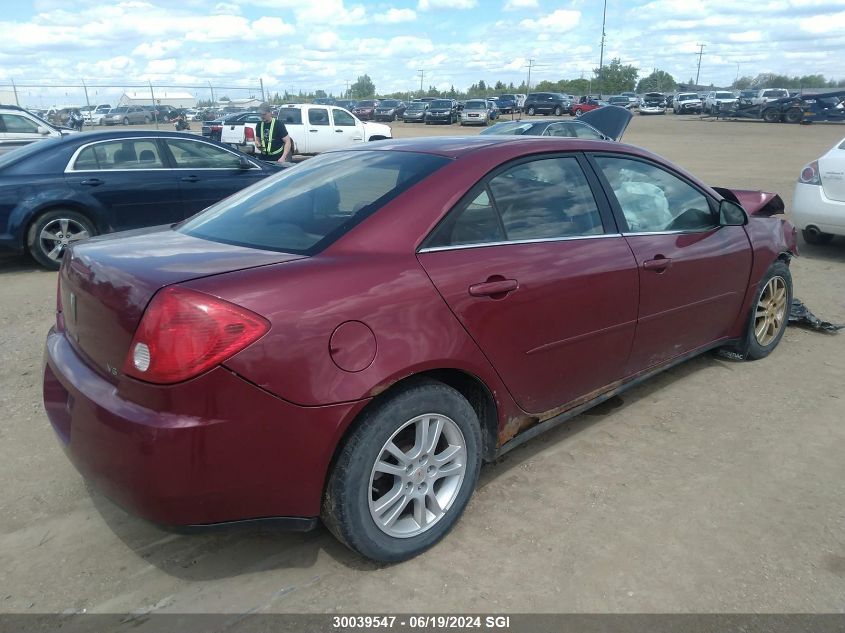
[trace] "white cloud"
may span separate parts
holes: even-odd
[[[340,39],[336,33],[329,31],[325,31],[316,33],[308,37],[307,44],[318,51],[328,51],[333,50],[338,46]]]
[[[736,33],[732,33],[728,35],[728,39],[733,42],[759,42],[763,40],[763,33],[757,29],[753,31],[747,31]]]
[[[432,9],[471,9],[477,6],[477,0],[419,0],[417,9],[420,11],[428,11]]]
[[[252,22],[251,27],[252,33],[261,39],[265,40],[293,34],[296,30],[293,25],[287,23],[281,18],[275,17],[264,16]]]
[[[503,8],[504,11],[513,11],[529,9],[534,9],[538,8],[538,0],[507,0]]]
[[[132,52],[132,56],[141,56],[150,59],[157,59],[165,57],[171,54],[182,46],[182,41],[175,40],[156,41],[148,43],[144,42],[134,48]]]
[[[155,59],[150,61],[144,71],[145,74],[171,74],[177,69],[177,61],[172,58],[168,59]]]
[[[537,19],[524,19],[518,24],[524,29],[536,31],[562,33],[573,29],[579,24],[581,17],[581,11],[560,9]]]
[[[417,15],[415,11],[411,9],[401,9],[391,8],[385,13],[376,14],[374,17],[374,22],[384,24],[392,24],[415,21],[417,19]]]
[[[845,30],[845,11],[830,15],[820,15],[800,20],[799,25],[802,30],[807,32],[816,34],[835,33],[842,34]]]

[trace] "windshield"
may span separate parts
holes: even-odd
[[[431,103],[431,108],[445,108],[450,109],[452,106],[452,102],[445,100],[438,100]]]
[[[699,98],[697,94],[682,94],[678,96],[678,101],[698,100]]]
[[[362,101],[358,103],[358,107],[363,107],[361,108],[369,107],[373,107],[375,102],[371,100],[367,100],[369,101]]]
[[[399,105],[399,101],[393,100],[386,100],[379,103],[379,107],[389,108],[393,108]]]
[[[412,111],[423,110],[425,109],[427,105],[426,103],[418,102],[413,102],[415,103],[411,103],[408,107],[407,110]]]
[[[268,250],[311,255],[336,240],[369,215],[375,212],[397,196],[447,163],[449,159],[439,156],[409,152],[349,151],[327,153],[309,160],[244,190],[210,207],[178,228],[182,233],[213,241]]]
[[[464,107],[465,110],[474,109],[480,109],[487,110],[487,104],[485,101],[477,100],[467,101]]]
[[[729,92],[718,92],[715,94],[715,98],[720,99],[734,99],[735,97],[733,93]]]

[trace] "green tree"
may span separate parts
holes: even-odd
[[[639,81],[636,88],[636,92],[640,93],[649,92],[671,92],[676,89],[677,83],[669,73],[661,70],[654,70],[649,76],[644,78]]]
[[[323,90],[320,89],[315,91],[315,98],[327,98],[327,93]]]
[[[350,86],[350,94],[352,98],[359,99],[375,96],[375,86],[371,78],[366,74],[358,77],[356,81]]]
[[[478,86],[478,90],[483,93],[487,92],[488,88],[484,80],[483,79],[479,81]]]
[[[613,58],[611,62],[602,69],[596,68],[593,70],[597,83],[594,80],[593,90],[604,95],[618,94],[624,91],[633,91],[636,85],[638,74],[638,68],[630,65],[623,65],[620,58]]]

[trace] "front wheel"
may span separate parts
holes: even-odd
[[[554,108],[554,114],[555,116],[559,116],[562,114],[562,110],[559,106]]]
[[[66,248],[74,242],[96,235],[96,230],[88,218],[78,212],[66,210],[55,210],[46,212],[37,218],[30,227],[27,238],[27,244],[29,252],[36,261],[47,269],[58,270]]]
[[[346,545],[366,557],[383,562],[396,562],[410,558],[426,550],[442,538],[457,521],[465,508],[477,482],[481,461],[481,436],[479,422],[473,408],[462,395],[450,387],[434,381],[424,381],[411,386],[364,413],[342,448],[329,478],[324,497],[322,517],[329,530]]]
[[[529,106],[527,110],[526,111],[529,116],[534,116],[536,110],[535,110],[534,106]]]
[[[128,126],[130,122],[128,117],[125,117],[123,120],[123,125],[124,125]]]
[[[577,108],[575,111],[575,116],[578,117],[582,116],[583,112],[583,111],[581,108]]]
[[[738,348],[741,355],[750,360],[757,360],[768,356],[779,343],[786,329],[793,293],[792,280],[789,268],[785,262],[778,260],[771,265],[759,283],[758,288],[753,301],[745,338]]]

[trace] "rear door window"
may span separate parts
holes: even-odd
[[[151,139],[129,139],[97,143],[87,147],[80,152],[73,165],[73,170],[129,170],[160,169],[165,167],[159,148],[155,140]]]
[[[554,157],[534,160],[518,164],[489,179],[470,200],[454,209],[441,223],[426,243],[426,247],[442,247],[514,241],[528,241],[590,236],[603,234],[604,230],[599,210],[585,175],[575,157]]]
[[[296,108],[282,108],[278,114],[277,119],[287,125],[293,124],[298,125],[302,125],[302,113],[300,109]]]

